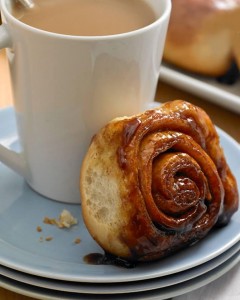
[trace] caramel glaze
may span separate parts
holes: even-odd
[[[124,202],[129,204],[128,208],[125,213],[129,214],[129,222],[122,231],[121,240],[128,246],[131,253],[131,260],[145,261],[158,259],[189,245],[203,238],[215,225],[222,226],[227,224],[233,214],[238,208],[238,194],[236,181],[227,164],[222,150],[219,144],[219,138],[215,128],[206,113],[201,109],[181,100],[177,100],[165,104],[156,110],[151,110],[141,115],[126,120],[122,130],[121,143],[117,151],[118,164],[127,179],[128,194],[124,196]]]
[[[90,253],[84,257],[84,262],[88,264],[95,265],[112,265],[120,267],[129,268],[134,268],[136,265],[136,263],[128,261],[124,259],[113,255],[109,253],[105,252],[105,254],[97,253]]]

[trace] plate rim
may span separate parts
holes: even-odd
[[[240,93],[238,95],[229,91],[222,86],[222,88],[216,86],[210,83],[209,81],[214,79],[189,73],[183,70],[181,70],[164,62],[163,62],[160,69],[159,80],[173,85],[177,87],[192,93],[204,99],[204,100],[212,102],[227,109],[235,112],[240,114]],[[236,83],[240,86],[240,82]]]
[[[240,255],[240,241],[220,255],[209,261],[193,268],[167,276],[168,278],[166,279],[161,277],[142,281],[122,282],[120,284],[116,283],[115,285],[105,283],[95,285],[95,283],[87,283],[53,280],[49,280],[49,278],[39,277],[0,266],[0,271],[3,276],[29,285],[66,292],[93,294],[113,294],[117,293],[121,294],[146,291],[173,286],[198,277],[220,266],[227,261],[237,253]],[[169,284],[169,277],[173,277]],[[161,283],[165,279],[166,283]]]
[[[115,294],[114,299],[118,300],[126,300],[130,298],[134,300],[162,300],[168,298],[176,297],[193,291],[206,285],[216,280],[229,271],[234,267],[240,262],[240,257],[239,253],[233,256],[222,265],[196,278],[189,280],[182,284],[177,284],[174,286],[166,287],[164,292],[164,289],[152,290],[141,293],[136,292],[135,294],[132,293],[124,295],[127,297],[123,298],[123,294]],[[11,281],[12,284],[3,283],[3,276],[0,275],[0,286],[4,288],[23,295],[35,298],[45,300],[59,300],[59,291],[55,291],[31,286],[27,284],[23,284],[17,281],[6,278],[5,277],[5,281]],[[96,295],[83,294],[73,293],[69,293],[65,292],[66,297],[61,294],[61,299],[64,300],[100,300],[111,299],[112,295],[108,295],[104,294],[96,298]],[[58,293],[58,297],[53,295],[53,292]],[[14,283],[19,285],[22,287],[15,287]],[[43,295],[43,290],[45,292]]]

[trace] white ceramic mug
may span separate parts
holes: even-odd
[[[0,48],[7,48],[7,53],[10,69],[14,100],[14,108],[22,151],[17,153],[0,145],[0,160],[25,178],[29,185],[36,191],[49,198],[64,202],[73,203],[80,203],[79,188],[79,175],[82,160],[92,137],[103,125],[114,117],[134,114],[144,110],[147,103],[154,100],[167,28],[171,9],[171,0],[146,0],[157,14],[157,20],[148,26],[128,33],[107,36],[89,37],[61,35],[37,29],[22,23],[11,14],[11,0],[1,0],[1,6],[3,23],[0,27]]]

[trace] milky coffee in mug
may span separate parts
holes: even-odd
[[[34,0],[35,5],[35,9],[25,9],[20,4],[16,4],[14,15],[20,19],[23,22],[34,27],[48,31],[63,34],[85,36],[102,36],[123,33],[141,28],[153,23],[156,19],[153,9],[148,5],[146,0],[62,0]]]
[[[115,117],[130,116],[144,111],[153,100],[158,82],[163,50],[171,8],[170,0],[34,0],[36,7],[33,11],[23,10],[17,13],[16,0],[0,0],[0,5],[3,23],[0,27],[0,48],[6,48],[11,78],[14,104],[14,111],[20,148],[19,152],[12,151],[0,144],[0,161],[22,176],[32,189],[46,197],[67,203],[80,203],[79,182],[81,164],[94,134],[109,121]],[[78,12],[80,16],[68,18]],[[44,22],[46,27],[41,31],[41,27]],[[81,31],[74,31],[78,26]],[[81,11],[89,10],[81,15]]]

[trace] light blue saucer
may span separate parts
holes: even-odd
[[[143,264],[133,269],[126,269],[113,266],[96,266],[87,264],[83,261],[83,257],[90,253],[102,251],[89,235],[81,219],[81,205],[71,205],[57,202],[44,198],[29,188],[22,178],[0,163],[0,264],[16,270],[43,277],[68,281],[100,283],[123,282],[149,279],[173,274],[202,264],[220,255],[240,240],[240,212],[236,213],[229,225],[219,230],[215,230],[199,243],[166,259],[153,263]],[[12,148],[17,149],[18,143],[13,113],[12,109],[0,110],[0,142]],[[222,145],[230,166],[238,181],[240,188],[240,148],[238,143],[221,130],[219,130]],[[68,209],[73,215],[79,219],[79,224],[68,230],[58,228],[54,226],[43,224],[44,217],[56,218],[63,209]],[[76,238],[82,239],[79,244],[73,243]],[[42,226],[42,233],[36,230],[37,226]],[[54,238],[50,241],[44,241],[49,236]],[[43,241],[39,241],[42,236]]]

